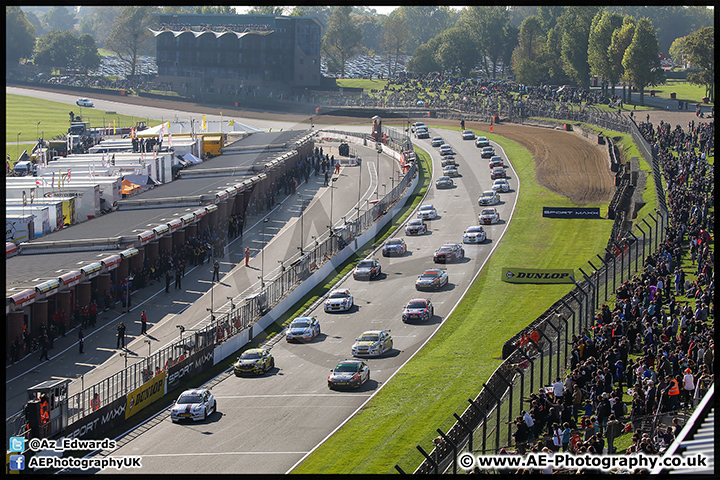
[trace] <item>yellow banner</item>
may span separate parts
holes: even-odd
[[[126,419],[165,395],[165,386],[166,372],[162,372],[155,376],[143,385],[127,395],[127,402],[125,412]]]
[[[573,279],[574,273],[574,269],[539,269],[517,268],[502,268],[502,281],[513,283],[551,284],[570,284],[574,283]]]

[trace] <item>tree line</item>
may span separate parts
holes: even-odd
[[[331,6],[305,6],[287,7],[266,5],[249,8],[248,14],[316,17],[322,25],[322,54],[330,74],[344,76],[346,63],[358,54],[385,54],[391,76],[396,74],[403,56],[412,56],[406,68],[413,73],[450,72],[465,76],[473,75],[491,78],[513,74],[518,82],[530,84],[542,83],[587,86],[591,75],[597,75],[612,92],[615,84],[633,85],[640,90],[663,81],[657,53],[667,52],[676,64],[690,64],[698,69],[689,75],[689,81],[706,86],[711,95],[714,82],[714,29],[711,9],[697,6],[607,6],[471,6],[459,11],[446,6],[402,6],[385,16],[368,7]],[[113,51],[126,63],[132,77],[140,55],[154,55],[152,36],[148,29],[154,22],[153,13],[238,14],[234,7],[224,6],[114,6],[69,8],[63,7],[35,7],[31,10],[6,6],[6,51],[9,64],[32,58],[37,67],[86,71],[97,68],[100,58],[92,52],[100,47]]]

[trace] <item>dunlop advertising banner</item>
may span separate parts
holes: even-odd
[[[560,207],[543,207],[543,217],[552,218],[600,218],[600,208]]]
[[[125,412],[125,418],[127,419],[156,400],[164,396],[165,392],[165,387],[166,373],[162,372],[155,376],[143,385],[127,395],[127,406]]]
[[[566,283],[573,284],[574,269],[539,269],[517,268],[502,268],[502,280],[509,283],[555,284]]]

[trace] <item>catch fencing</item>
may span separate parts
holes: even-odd
[[[553,383],[556,377],[564,378],[568,371],[572,337],[593,326],[595,320],[594,311],[603,303],[612,298],[621,284],[643,269],[644,258],[658,249],[665,236],[667,217],[650,215],[654,222],[645,230],[636,226],[636,233],[630,232],[617,249],[588,262],[587,272],[582,268],[578,269],[583,279],[573,279],[575,287],[555,303],[534,321],[504,344],[503,349],[504,360],[483,385],[482,391],[473,399],[468,399],[468,406],[460,413],[454,413],[440,428],[426,436],[423,443],[396,464],[395,469],[402,472],[429,473],[443,473],[451,468],[454,473],[458,471],[457,458],[459,453],[467,451],[477,454],[497,454],[501,448],[513,448],[513,421],[527,405],[527,396]]]
[[[109,405],[126,396],[160,373],[165,372],[209,346],[217,346],[234,336],[252,327],[260,318],[330,259],[377,222],[403,195],[418,171],[414,162],[391,190],[361,214],[359,207],[356,218],[325,232],[316,239],[315,246],[284,261],[279,273],[274,278],[264,278],[251,288],[256,291],[237,306],[231,302],[227,312],[213,312],[202,320],[196,330],[191,332],[180,331],[178,340],[143,358],[137,353],[123,349],[119,354],[125,358],[125,367],[120,371],[85,389],[83,377],[69,385],[67,401],[68,412],[67,425],[71,426],[98,410],[93,405],[93,398],[102,406]],[[10,436],[28,434],[24,411],[6,420],[6,446]],[[51,436],[63,434],[59,429],[52,429]],[[400,148],[402,145],[389,142],[387,146]],[[348,135],[359,136],[350,132],[342,132]]]

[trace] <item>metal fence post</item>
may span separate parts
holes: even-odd
[[[477,405],[475,401],[469,398],[468,400],[471,406],[476,409],[476,410],[482,417],[482,424],[483,428],[482,435],[482,453],[485,454],[487,437],[486,435],[487,431],[487,414],[486,409]]]
[[[421,446],[417,445],[416,447],[420,452],[428,461],[432,465],[434,470],[434,474],[437,475],[439,474],[439,467],[437,463],[432,459],[430,455],[429,455],[423,450]]]
[[[612,263],[613,271],[613,275],[612,273],[613,281],[613,292],[617,292],[616,283],[616,259],[614,253],[613,253],[605,247],[605,251],[611,255],[613,264]]]
[[[655,241],[653,245],[653,251],[656,251],[659,245],[659,238],[658,231],[659,225],[657,219],[651,214],[653,213],[648,213],[649,216],[654,220],[655,224]]]
[[[456,444],[438,427],[436,430],[448,444],[452,447],[453,451],[453,475],[457,475],[457,461],[458,449]]]
[[[473,450],[473,435],[474,431],[467,424],[457,413],[453,413],[454,417],[458,423],[465,430],[468,435],[468,447],[470,452],[474,451]]]
[[[638,259],[638,247],[639,239],[630,231],[627,232],[633,237],[635,246],[635,268],[634,266],[636,273],[638,270],[638,265],[637,267]]]
[[[645,251],[645,247],[646,235],[645,231],[641,228],[639,224],[636,224],[637,228],[641,231],[643,236],[642,243],[642,257],[641,261],[644,266]],[[637,261],[636,264],[636,271],[637,271],[641,270],[637,267]]]
[[[646,224],[647,228],[648,226],[650,239],[649,241],[651,246],[649,249],[650,252],[652,252],[654,247],[653,237],[652,230],[652,226],[648,224],[644,218],[641,220]],[[643,256],[643,268],[644,266],[644,260],[645,258],[643,254]]]
[[[500,411],[501,399],[496,396],[488,386],[487,384],[483,383],[482,386],[495,400],[496,404],[496,416],[495,441],[495,451],[497,452],[499,449],[500,437],[499,439],[500,427]]]

